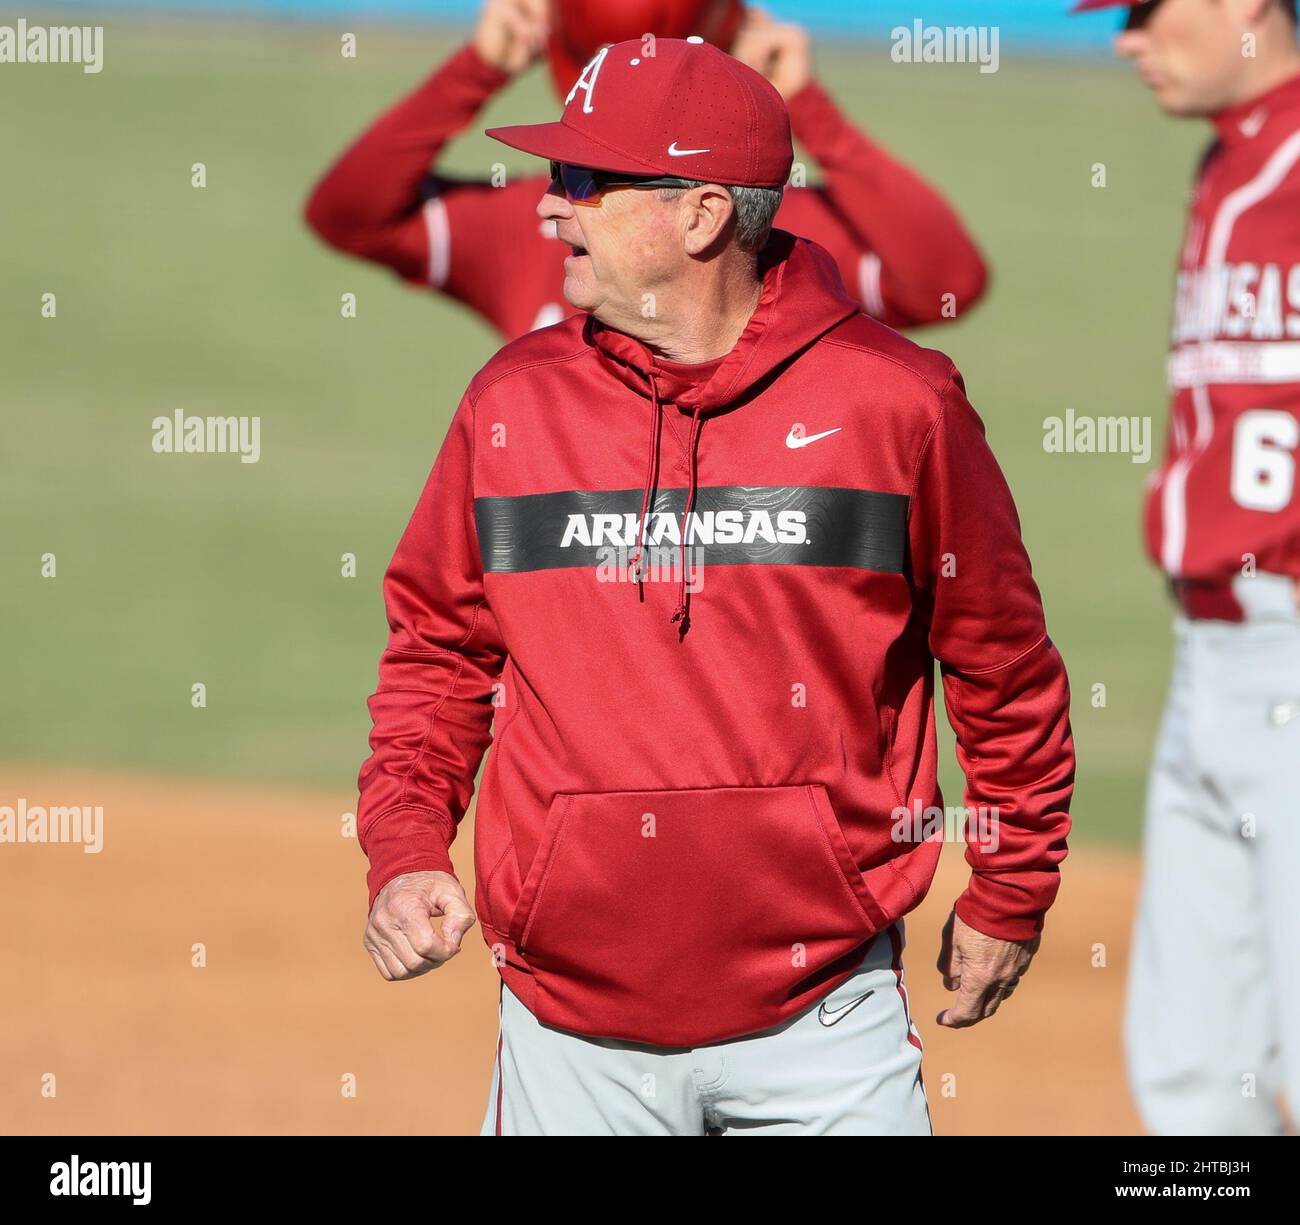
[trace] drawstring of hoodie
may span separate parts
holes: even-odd
[[[639,529],[623,536],[630,563],[623,571],[643,602],[648,559],[658,536],[649,523],[655,491],[665,467],[663,452],[664,416],[670,407],[683,421],[692,416],[688,460],[689,485],[681,522],[680,555],[681,570],[671,623],[679,625],[679,635],[688,629],[693,591],[688,581],[688,533],[699,492],[699,451],[703,426],[718,415],[751,400],[765,400],[765,379],[833,329],[861,315],[861,306],[847,294],[834,259],[824,248],[776,228],[760,255],[757,271],[762,283],[755,308],[728,353],[707,363],[660,362],[646,341],[603,324],[590,313],[582,323],[582,337],[597,358],[602,384],[619,385],[650,401],[650,427]],[[667,418],[673,433],[668,461],[674,474],[678,417]],[[619,435],[627,446],[626,425],[620,409]],[[677,489],[664,492],[675,501]],[[709,545],[693,550],[698,557]]]
[[[658,384],[654,373],[650,371],[647,375],[651,390],[651,419],[646,470],[636,547],[629,563],[630,574],[639,591],[645,574],[641,564],[644,554],[650,498],[658,478],[659,456],[658,440],[660,404]],[[687,578],[687,533],[689,518],[697,492],[698,474],[696,457],[701,408],[698,404],[693,411],[688,451],[688,487],[681,525],[679,550],[680,572],[678,598],[670,623],[681,623],[681,632],[685,632],[689,624]]]
[[[696,458],[697,442],[700,425],[700,404],[693,410],[691,431],[688,446],[689,481],[680,534],[680,576],[677,608],[670,620],[671,624],[681,622],[680,630],[684,633],[689,625],[687,579],[687,531],[689,518],[697,490],[698,475]]]
[[[654,373],[648,375],[651,388],[651,422],[647,468],[640,513],[637,545],[630,562],[631,577],[640,590],[643,572],[640,565],[644,550],[649,499],[658,474],[658,448],[656,444],[659,425],[658,419],[660,410],[657,382]]]

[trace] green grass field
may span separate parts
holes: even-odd
[[[498,345],[494,334],[465,312],[322,248],[299,221],[305,192],[344,142],[445,55],[452,37],[427,31],[360,30],[360,58],[342,60],[332,27],[107,21],[105,71],[92,77],[71,66],[0,68],[0,268],[0,548],[3,703],[0,758],[348,784],[365,752],[368,695],[385,632],[378,582],[466,381]],[[1204,128],[1163,120],[1130,74],[1104,63],[1003,61],[1001,70],[891,64],[885,49],[819,52],[821,74],[862,126],[950,193],[985,248],[995,273],[990,297],[962,324],[921,336],[956,359],[1014,488],[1053,630],[1072,672],[1079,757],[1078,836],[1130,840],[1138,827],[1142,781],[1167,672],[1169,615],[1158,578],[1140,557],[1136,520],[1145,468],[1122,456],[1046,455],[1042,419],[1065,412],[1152,416],[1161,435],[1166,318],[1184,197]],[[176,411],[262,416],[262,460],[153,454],[151,420]],[[502,151],[477,132],[489,122],[548,117],[558,108],[539,69],[501,96],[450,154],[455,170],[480,174]],[[340,294],[358,294],[359,318],[340,318]],[[191,709],[192,683],[208,686],[208,708]],[[57,319],[41,318],[41,294],[57,294]],[[344,552],[358,555],[357,578],[339,576]],[[192,163],[206,163],[208,187],[190,186]],[[44,553],[57,555],[57,579],[39,575]],[[1091,186],[1093,163],[1106,164],[1107,187]],[[1106,685],[1106,707],[1091,705],[1092,685]]]

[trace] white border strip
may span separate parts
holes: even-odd
[[[1300,382],[1300,342],[1236,342],[1214,341],[1181,346],[1169,355],[1167,369],[1169,387],[1173,390],[1213,384],[1255,384]]]
[[[866,252],[859,259],[859,291],[860,299],[868,314],[876,318],[881,318],[884,314],[884,306],[881,288],[881,274],[882,264],[879,256],[871,252]]]
[[[429,243],[428,281],[434,287],[440,289],[446,284],[450,265],[450,231],[446,205],[440,197],[433,197],[424,204],[423,212]]]

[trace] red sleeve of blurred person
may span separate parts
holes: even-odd
[[[788,102],[793,133],[821,169],[824,182],[818,189],[788,189],[776,225],[819,243],[835,257],[846,287],[868,313],[897,328],[956,318],[982,297],[989,275],[981,253],[953,208],[940,193],[857,129],[814,79]]]

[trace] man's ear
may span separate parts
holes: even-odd
[[[708,254],[710,250],[720,244],[734,212],[734,200],[725,187],[715,184],[704,184],[687,192],[681,199],[685,207],[683,241],[688,254],[695,256]]]

